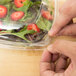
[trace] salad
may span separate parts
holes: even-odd
[[[6,29],[0,28],[0,39],[5,40],[20,42],[28,43],[30,42],[35,43],[41,41],[45,36],[47,34],[51,27],[53,22],[54,12],[54,8],[53,6],[49,7],[48,6],[46,3],[45,5],[46,1],[36,0],[0,0],[0,26],[4,27],[3,26],[9,27],[7,26],[10,26],[11,28],[11,29]],[[21,27],[17,29],[12,29],[12,28],[12,23],[14,27],[20,25],[21,25]],[[51,10],[49,9],[50,7],[51,9]]]

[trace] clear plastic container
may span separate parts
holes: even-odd
[[[21,2],[17,2],[20,0],[18,0],[4,0],[0,1],[0,14],[1,12],[0,19],[0,48],[5,48],[19,50],[17,49],[25,50],[29,49],[27,50],[33,49],[40,50],[44,48],[49,45],[50,41],[50,39],[48,35],[48,31],[50,30],[53,23],[54,22],[57,15],[58,7],[57,0],[53,1],[55,0],[21,0],[19,1]]]

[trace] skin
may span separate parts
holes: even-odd
[[[75,9],[76,8],[76,0],[66,0],[66,2],[64,3],[64,5],[60,8],[59,12],[60,13],[57,19],[54,23],[50,31],[49,31],[49,34],[50,36],[53,36],[59,33],[61,34],[64,34],[65,35],[66,32],[68,27],[70,29],[68,30],[69,33],[67,33],[66,35],[69,35],[70,32],[72,35],[75,35],[76,34],[76,31],[75,30],[73,31],[73,29],[76,29],[74,27],[76,27],[75,25],[76,25],[76,24],[72,24],[68,26],[68,24],[72,19],[76,17],[76,10]],[[65,27],[65,29],[62,31],[62,29]],[[62,32],[65,32],[65,33],[62,33]],[[61,30],[62,32],[60,33]],[[71,27],[73,28],[71,29]],[[72,34],[72,32],[74,33]],[[68,12],[68,11],[70,11]],[[67,26],[67,28],[66,27]],[[71,30],[71,32],[70,31]],[[73,26],[72,26],[73,25]],[[65,29],[66,29],[66,30]],[[64,31],[65,30],[65,31]]]
[[[40,64],[40,72],[41,76],[76,76],[76,42],[69,41],[65,40],[56,40],[53,44],[48,47],[43,53]],[[61,55],[58,62],[56,65],[56,66],[53,67],[54,63],[53,65],[53,62],[51,58],[53,53],[54,56],[57,52],[58,53],[65,55],[65,57],[62,58]],[[68,56],[71,60],[71,62],[68,68],[65,70],[63,69],[65,68],[67,63],[65,59],[68,58],[66,56]],[[54,69],[55,67],[56,71],[54,72],[53,68]],[[67,45],[68,43],[68,47]],[[64,44],[64,48],[63,46]]]
[[[75,42],[71,41],[63,40],[59,39],[59,40],[57,39],[53,44],[48,46],[48,48],[44,50],[41,60],[40,65],[40,75],[43,76],[76,76],[76,42],[74,41]],[[52,27],[53,28],[49,31],[49,35],[52,36],[57,36],[55,35],[59,36],[62,35],[75,36],[76,34],[76,24],[72,22],[72,20],[75,16],[76,18],[76,9],[75,11],[76,5],[76,0],[67,0],[60,10],[58,11],[60,11],[60,15],[57,19]],[[67,63],[67,59],[70,58],[69,61],[69,63]],[[68,64],[70,65],[66,68],[68,69],[65,69],[67,64]],[[60,57],[59,55],[60,53]],[[56,61],[56,65],[55,63]],[[70,5],[67,5],[68,4]]]

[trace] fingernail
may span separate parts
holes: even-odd
[[[47,47],[47,50],[52,53],[57,53],[55,49],[54,50],[52,43],[51,45]]]
[[[54,31],[55,30],[51,29],[48,34],[51,36],[55,35],[54,34]]]
[[[58,29],[51,28],[50,32],[49,30],[49,35],[52,36],[54,36],[56,34],[57,30]]]
[[[52,45],[51,45],[47,47],[47,49],[48,51],[52,50]]]
[[[52,53],[56,53],[53,48],[53,45],[51,45],[47,47],[47,50],[51,52]]]

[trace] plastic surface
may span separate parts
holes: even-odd
[[[50,42],[50,40],[47,33],[48,33],[49,29],[50,30],[53,23],[55,19],[57,10],[56,11],[57,7],[57,1],[51,0],[9,0],[5,1],[7,0],[4,0],[0,1],[0,15],[1,13],[0,18],[0,48],[4,48],[2,47],[13,49],[24,49],[22,50],[29,49],[41,49],[48,45]],[[19,3],[20,1],[20,5]],[[2,13],[3,11],[3,15]]]

